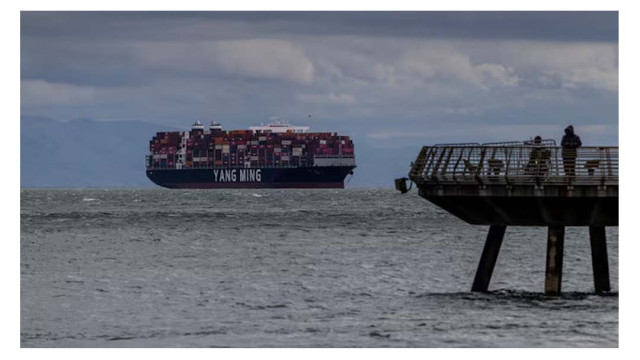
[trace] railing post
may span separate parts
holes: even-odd
[[[422,172],[426,164],[427,152],[430,149],[426,146],[423,146],[410,171],[409,177],[411,178],[416,177],[420,177],[422,176]]]
[[[435,157],[437,152],[438,147],[433,147],[429,148],[429,154],[428,152],[427,157],[425,160],[425,165],[424,169],[423,174],[427,175],[432,166],[434,161],[435,161]],[[427,160],[429,160],[428,162],[427,164]]]
[[[605,148],[605,152],[607,161],[608,174],[609,176],[613,176],[612,164],[611,159],[610,152],[610,148],[606,147],[608,148]]]
[[[447,147],[448,153],[448,154],[442,169],[441,174],[446,177],[446,173],[448,168],[451,157],[455,148],[456,147]]]
[[[432,178],[436,178],[437,174],[437,172],[444,156],[447,148],[445,147],[443,147],[438,150],[440,150],[440,154],[436,163],[433,167],[431,171],[431,176]],[[435,160],[435,156],[438,154],[435,154],[434,157]]]
[[[460,150],[460,155],[454,165],[452,176],[453,180],[457,182],[456,176],[457,170],[461,160],[464,155],[464,148],[462,148],[461,152]]]
[[[505,168],[505,178],[507,182],[508,183],[509,183],[508,179],[511,162],[512,149],[508,148],[506,149],[505,150],[505,163],[506,161]]]
[[[484,167],[483,165],[485,154],[486,156],[486,147],[481,147],[481,153],[480,158],[478,162],[476,171],[475,178],[481,185],[485,185],[481,178],[480,176]]]

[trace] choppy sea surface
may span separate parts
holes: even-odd
[[[301,190],[45,189],[21,189],[21,347],[618,347],[618,227],[606,228],[613,295],[595,296],[593,288],[588,228],[571,227],[566,230],[562,297],[543,296],[546,243],[546,228],[508,227],[488,294],[471,293],[470,288],[488,228],[466,224],[419,197],[415,191],[402,195],[389,189]]]

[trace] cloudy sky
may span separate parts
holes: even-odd
[[[520,140],[538,135],[559,140],[566,125],[573,124],[585,145],[618,144],[618,14],[614,12],[377,12],[276,12],[114,13],[21,12],[21,116],[44,117],[65,121],[80,118],[99,120],[141,120],[173,128],[188,128],[194,120],[219,120],[225,128],[242,128],[279,118],[317,130],[338,131],[352,135],[357,141],[382,148],[445,142]]]

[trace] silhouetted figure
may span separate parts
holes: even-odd
[[[542,146],[542,140],[540,136],[535,136],[533,145],[536,146],[531,150],[530,154],[530,158],[526,168],[526,173],[532,175],[546,175],[549,171],[549,163],[551,155],[550,151]]]
[[[565,134],[562,139],[561,143],[562,149],[563,163],[565,175],[570,176],[575,176],[575,168],[576,164],[577,150],[582,144],[579,136],[574,133],[573,125],[569,125],[565,130]]]

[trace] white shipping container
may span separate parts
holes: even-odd
[[[237,149],[240,150],[244,150],[246,149],[246,145],[237,145]]]
[[[161,154],[160,157],[162,159],[167,159],[167,154]]]
[[[326,140],[320,140],[320,142],[319,143],[323,145],[326,145]]]
[[[230,148],[229,145],[223,145],[222,148],[222,152],[225,153],[229,153]]]
[[[258,138],[260,142],[261,141],[266,141],[267,138],[263,136],[262,136]]]
[[[257,161],[258,160],[258,156],[251,156],[251,160],[253,161]]]
[[[282,140],[281,144],[284,145],[291,145],[291,140]]]
[[[216,144],[215,149],[218,150],[222,149],[222,145],[217,145]]]
[[[281,152],[281,148],[274,148],[274,153],[280,153]]]
[[[259,145],[259,141],[251,141],[251,145]]]
[[[289,161],[289,156],[283,156],[282,155],[281,160],[285,161]]]
[[[295,156],[300,156],[302,153],[302,149],[300,148],[293,148],[292,151],[292,155]]]

